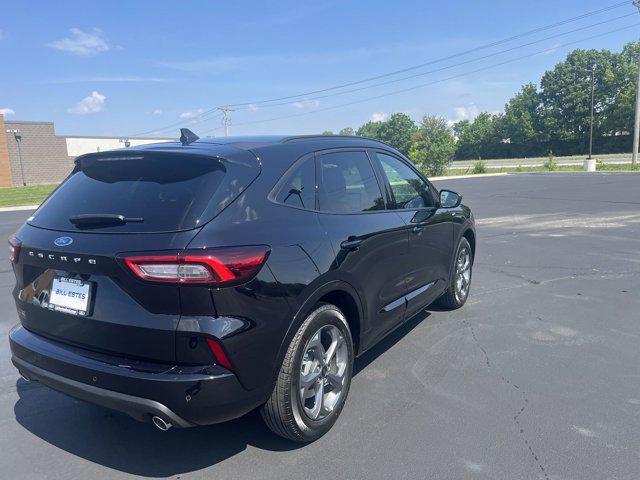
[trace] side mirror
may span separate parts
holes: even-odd
[[[440,208],[454,208],[460,205],[462,200],[462,196],[456,192],[448,190],[440,190]]]

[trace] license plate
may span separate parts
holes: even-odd
[[[49,300],[49,308],[54,310],[76,315],[86,316],[89,310],[91,291],[91,283],[76,279],[64,277],[54,277]]]

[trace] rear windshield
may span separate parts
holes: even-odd
[[[183,155],[164,152],[145,153],[138,156],[105,157],[97,156],[81,157],[73,173],[38,210],[30,223],[38,227],[70,231],[125,232],[153,232],[185,230],[195,228],[209,220],[238,195],[255,177],[260,170],[243,165],[230,166],[229,162],[219,158],[199,155]],[[120,215],[127,219],[121,223],[103,221],[80,223],[69,220],[79,215],[99,216]]]

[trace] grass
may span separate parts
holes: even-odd
[[[484,162],[488,164],[517,164],[521,162],[538,162],[543,163],[549,159],[548,155],[543,157],[508,158],[506,159],[483,159]],[[606,160],[631,160],[631,153],[621,153],[617,154],[608,154],[592,155],[598,161],[606,162]],[[585,155],[563,156],[556,156],[554,157],[556,161],[573,161],[580,162],[585,159]],[[459,164],[472,164],[475,160],[461,160],[453,162]]]
[[[58,184],[47,184],[45,185],[24,186],[5,188],[0,188],[0,207],[24,206],[31,205],[39,205]]]
[[[486,167],[485,173],[507,173],[530,172],[550,172],[549,166],[537,166],[533,167],[521,166],[516,167]],[[635,168],[630,164],[608,164],[599,162],[596,167],[597,171],[606,172],[629,172],[634,171],[640,173],[640,165],[636,165]],[[559,172],[585,171],[581,165],[561,165],[555,164],[552,171]],[[474,167],[470,167],[466,169],[448,169],[446,175],[451,176],[469,175],[477,173]]]

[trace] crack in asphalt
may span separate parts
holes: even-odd
[[[520,285],[512,285],[495,289],[484,290],[474,293],[474,297],[497,293],[520,288],[526,287],[530,285],[545,285],[550,283],[578,278],[591,278],[589,277],[605,279],[616,278],[627,276],[631,276],[640,275],[640,271],[636,270],[630,270],[632,271],[616,272],[595,272],[591,274],[587,274],[577,273],[573,275],[553,278],[539,281],[530,281],[525,278],[521,278],[528,282]],[[475,300],[467,303],[471,304],[477,304],[479,300]],[[495,271],[495,273],[503,273],[499,271]],[[513,275],[503,274],[513,277]]]
[[[513,416],[513,421],[519,434],[522,438],[523,442],[535,463],[543,474],[545,479],[549,480],[550,478],[545,467],[538,454],[533,448],[528,436],[520,421],[520,418],[527,408],[529,404],[529,400],[524,389],[510,380],[507,376],[497,373],[492,365],[487,351],[479,341],[474,327],[468,320],[464,319],[462,322],[465,327],[468,328],[476,345],[482,352],[485,358],[485,364],[489,370],[494,370],[494,374],[505,384],[518,391],[522,398],[522,403],[520,408]]]

